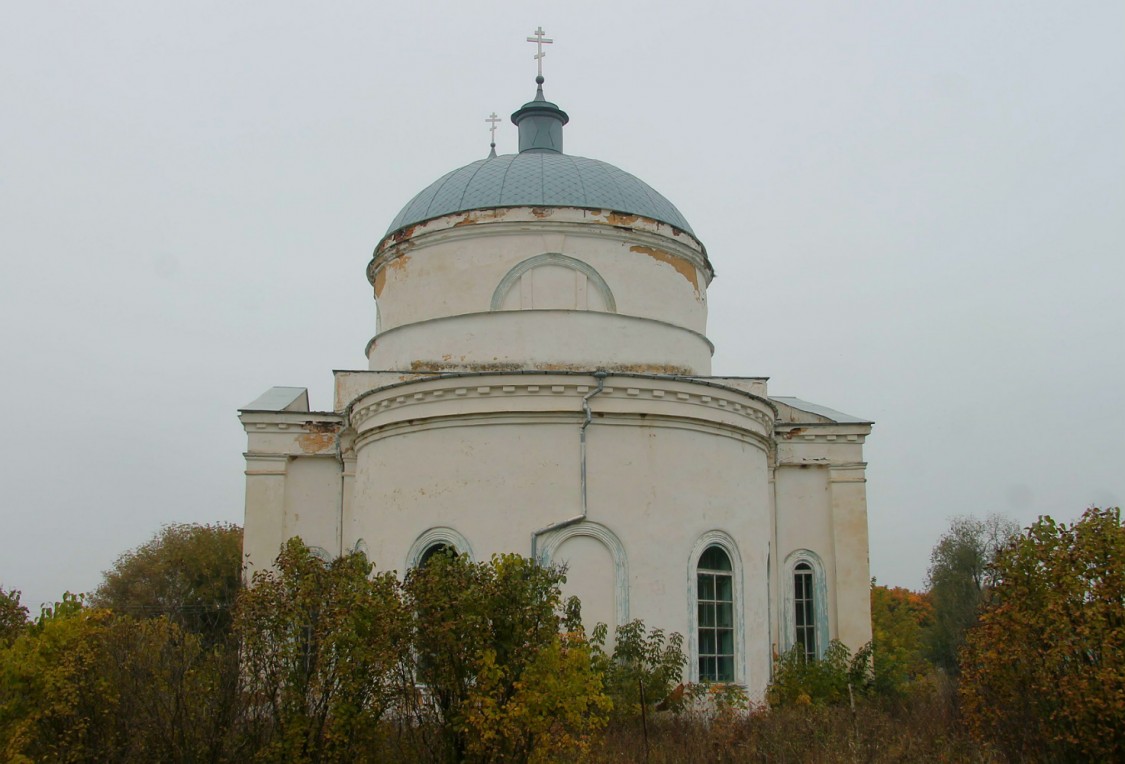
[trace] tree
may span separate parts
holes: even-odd
[[[163,618],[140,621],[105,610],[86,608],[81,597],[67,593],[53,607],[45,607],[39,617],[6,649],[0,649],[0,758],[6,761],[122,762],[239,760],[228,745],[239,671],[231,650],[204,650],[201,639]]]
[[[578,634],[570,633],[553,637],[528,660],[510,687],[512,672],[496,663],[491,651],[485,651],[482,668],[464,711],[464,724],[467,731],[466,752],[470,759],[482,761],[549,762],[576,758],[587,750],[593,733],[603,726],[611,703],[603,692],[602,676],[592,665],[589,645]]]
[[[1012,760],[1105,761],[1125,759],[1125,531],[1119,509],[1091,508],[1071,527],[1044,516],[998,556],[993,568],[994,585],[988,593],[979,624],[970,631],[962,660],[961,694],[966,718],[975,737],[997,741]]]
[[[231,610],[241,583],[242,567],[242,529],[235,524],[216,523],[207,525],[181,524],[166,526],[148,542],[120,556],[91,598],[91,605],[139,618],[166,617],[189,631],[203,636],[205,644],[211,645],[227,637],[231,623]]]
[[[994,514],[982,521],[972,517],[957,517],[952,520],[950,528],[939,540],[932,552],[928,575],[929,593],[933,607],[933,622],[927,637],[929,658],[938,666],[953,674],[957,673],[957,658],[967,629],[975,622],[983,591],[991,584],[990,564],[998,552],[1018,533],[1019,527],[1010,519]]]
[[[82,596],[67,594],[0,650],[0,759],[7,761],[130,762],[169,761],[352,762],[406,760],[538,762],[580,758],[607,719],[611,703],[593,649],[581,631],[578,605],[560,608],[562,572],[514,555],[499,556],[484,564],[440,554],[399,582],[393,573],[373,574],[371,565],[360,552],[324,562],[295,538],[287,543],[272,570],[256,573],[252,585],[239,593],[230,638],[208,643],[208,633],[196,634],[165,616],[137,618],[108,609],[87,607]],[[676,647],[676,670],[683,658]]]
[[[687,658],[682,649],[683,637],[678,632],[667,635],[659,628],[649,630],[641,620],[635,620],[616,628],[612,655],[605,653],[604,648],[608,630],[604,623],[595,627],[592,641],[594,646],[599,669],[604,676],[606,690],[613,703],[613,716],[619,720],[639,717],[643,714],[651,714],[657,705],[669,697],[680,681]]]
[[[875,584],[873,579],[871,591],[871,601],[874,686],[876,693],[885,696],[894,696],[903,692],[911,682],[925,674],[930,665],[925,658],[924,635],[932,624],[933,608],[927,595],[899,587],[892,588]]]
[[[99,679],[97,658],[103,635],[111,616],[106,612],[79,609],[77,613],[66,612],[56,617],[48,611],[8,648],[0,652],[0,742],[4,760],[13,762],[50,761],[96,761],[99,753],[109,750],[112,722],[113,692]]]
[[[289,540],[276,561],[276,569],[255,573],[251,586],[238,599],[234,630],[241,644],[242,666],[249,707],[244,729],[262,761],[291,762],[345,762],[378,760],[378,723],[399,698],[401,673],[409,651],[408,621],[400,599],[399,585],[393,573],[372,574],[372,566],[361,551],[326,562],[314,556],[299,538]]]
[[[609,705],[585,641],[579,633],[564,634],[560,586],[566,579],[559,568],[545,568],[519,555],[497,555],[489,562],[476,563],[451,555],[435,555],[429,562],[410,571],[403,586],[412,620],[413,672],[423,691],[405,694],[414,715],[414,730],[438,729],[438,739],[425,741],[438,760],[543,761],[574,754],[588,744],[591,734],[604,725]]]
[[[28,609],[21,604],[21,592],[17,590],[6,591],[0,586],[0,648],[10,645],[23,631],[28,623]]]

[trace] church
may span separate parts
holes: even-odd
[[[360,549],[381,569],[403,573],[440,549],[478,560],[509,551],[567,567],[566,593],[581,597],[585,622],[617,626],[634,619],[684,635],[690,681],[737,682],[759,698],[769,681],[773,655],[794,648],[815,659],[834,638],[855,650],[871,639],[864,444],[872,423],[805,400],[769,394],[766,378],[712,376],[706,293],[714,275],[708,252],[690,224],[662,193],[612,164],[563,152],[568,114],[543,95],[542,30],[536,30],[540,70],[534,98],[514,112],[519,152],[482,158],[443,175],[406,202],[376,246],[365,271],[378,309],[365,370],[336,371],[332,409],[313,410],[305,388],[273,387],[239,412],[247,436],[244,550],[250,572],[270,565],[286,539],[297,535],[326,558]]]

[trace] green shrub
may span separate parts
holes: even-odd
[[[874,685],[871,667],[872,649],[869,642],[852,656],[846,646],[837,640],[832,640],[821,658],[814,661],[807,660],[798,645],[779,657],[775,664],[773,680],[768,690],[768,702],[771,707],[798,705],[834,705],[848,702],[858,696],[867,696]]]

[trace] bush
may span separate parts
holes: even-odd
[[[807,661],[799,645],[780,656],[775,664],[773,680],[767,692],[770,707],[780,707],[796,705],[835,705],[848,702],[859,696],[867,695],[871,690],[873,679],[871,668],[871,644],[864,646],[853,657],[845,644],[832,639],[821,658],[814,661]]]
[[[8,648],[0,651],[0,750],[4,761],[118,761],[123,762],[224,760],[234,685],[237,680],[237,664],[203,648],[199,637],[164,619],[138,621],[103,610],[84,608],[78,598],[71,596],[49,609]]]
[[[616,628],[612,654],[606,654],[605,646],[608,630],[605,624],[597,624],[592,638],[598,670],[604,678],[606,692],[612,701],[614,719],[635,719],[644,714],[651,714],[658,704],[669,699],[665,706],[675,711],[682,703],[684,691],[676,693],[679,697],[670,697],[679,684],[687,658],[682,649],[683,638],[679,633],[666,634],[662,629],[654,628],[650,632],[642,621],[635,620]]]
[[[1088,509],[1078,522],[1068,527],[1044,516],[998,556],[993,571],[995,581],[977,626],[970,631],[962,659],[961,693],[966,719],[974,735],[981,740],[995,740],[1013,760],[1045,758],[1058,761],[1121,760],[1125,755],[1125,532],[1118,509]]]

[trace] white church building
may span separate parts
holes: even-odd
[[[239,412],[247,436],[245,547],[250,572],[271,564],[285,540],[296,535],[326,557],[362,549],[379,568],[404,572],[440,548],[477,560],[509,551],[568,566],[566,592],[581,596],[585,621],[617,626],[633,619],[685,635],[690,680],[737,681],[759,698],[769,680],[773,654],[795,647],[816,657],[835,638],[856,649],[871,639],[864,445],[872,423],[803,400],[770,395],[765,377],[713,377],[706,327],[708,286],[714,275],[707,251],[678,208],[642,180],[607,163],[563,153],[564,111],[544,98],[541,75],[535,97],[511,116],[519,131],[519,153],[483,158],[445,174],[408,201],[377,245],[366,271],[377,306],[376,330],[366,349],[367,370],[336,371],[332,410],[312,410],[304,388],[274,387]]]

